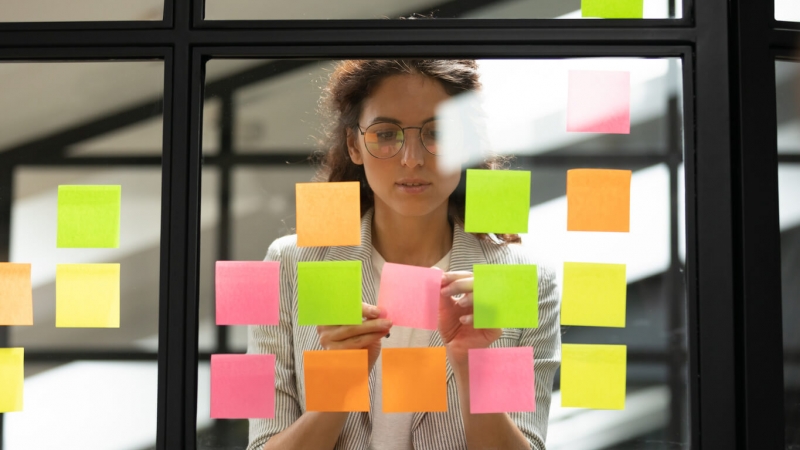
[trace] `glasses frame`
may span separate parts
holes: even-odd
[[[422,136],[422,129],[427,125],[436,121],[431,120],[418,127],[404,127],[392,122],[375,122],[366,127],[363,131],[360,124],[356,124],[356,127],[362,136],[362,140],[365,148],[369,154],[377,159],[390,159],[400,153],[404,146],[406,141],[405,134],[405,130],[410,129],[415,129],[420,130],[418,134],[420,142],[425,150],[430,154],[437,157],[437,154],[430,151],[424,143]],[[389,124],[394,125],[400,129],[403,133],[404,138],[400,148],[390,156],[386,157],[380,157],[373,154],[369,149],[369,147],[366,141],[366,130],[375,125],[379,125],[380,124]]]

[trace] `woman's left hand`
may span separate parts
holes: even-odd
[[[466,363],[469,348],[486,348],[501,336],[502,329],[474,329],[473,324],[473,286],[474,280],[472,272],[448,272],[443,274],[442,287],[440,294],[438,330],[450,356],[456,359],[455,363]],[[452,296],[461,296],[457,301]]]

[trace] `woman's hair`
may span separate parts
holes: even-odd
[[[358,181],[361,187],[360,195],[362,215],[374,205],[374,194],[367,181],[364,166],[353,163],[349,155],[347,141],[347,131],[357,127],[364,102],[384,78],[396,75],[422,75],[438,81],[449,96],[478,91],[481,86],[476,60],[393,59],[389,60],[345,60],[338,63],[332,73],[320,99],[319,109],[325,124],[323,137],[320,142],[321,153],[317,155],[320,166],[314,180],[331,182]],[[449,198],[449,220],[463,226],[465,214],[465,178],[462,173],[460,185]],[[488,153],[479,167],[486,169],[503,169],[507,164],[509,159]],[[479,238],[507,243],[520,243],[522,239],[516,234],[498,234],[494,240],[488,234],[478,234]]]

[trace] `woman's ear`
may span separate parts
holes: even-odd
[[[347,140],[348,153],[352,162],[357,165],[363,165],[363,155],[361,151],[358,146],[357,136],[355,132],[352,128],[347,128]]]

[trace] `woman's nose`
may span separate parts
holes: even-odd
[[[406,133],[404,144],[401,150],[401,163],[409,167],[422,166],[424,163],[425,149],[421,141],[420,130],[414,130],[417,131],[417,135],[410,136],[408,130]]]

